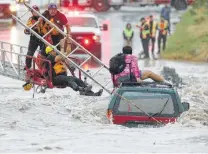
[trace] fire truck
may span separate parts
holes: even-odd
[[[60,0],[60,7],[68,8],[70,9],[77,8],[81,9],[90,8],[94,8],[96,11],[100,12],[109,10],[111,7],[115,9],[115,10],[119,10],[122,6],[124,6],[141,7],[149,5],[156,5],[165,4],[169,4],[177,10],[183,10],[187,8],[187,6],[192,4],[195,0]]]

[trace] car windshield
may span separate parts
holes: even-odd
[[[90,17],[70,17],[69,16],[68,21],[70,25],[70,26],[75,27],[90,27],[97,28],[98,26],[95,19]]]
[[[174,106],[171,95],[170,94],[158,93],[136,92],[132,92],[128,91],[123,93],[122,96],[126,98],[134,104],[140,108],[147,113],[154,116],[154,115],[167,114],[174,114]],[[124,100],[119,98],[120,102],[118,107],[118,111],[121,112],[144,113],[142,111],[130,103],[128,103]]]

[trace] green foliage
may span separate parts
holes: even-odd
[[[208,44],[208,13],[208,9],[203,7],[197,8],[196,10],[196,6],[208,3],[208,0],[197,0],[197,2],[194,7],[195,7],[195,8],[193,9],[188,10],[182,17],[180,22],[176,26],[176,30],[173,35],[168,38],[167,49],[162,53],[162,57],[170,59],[183,59],[188,60],[203,61],[207,61],[208,59],[208,50],[207,52]]]

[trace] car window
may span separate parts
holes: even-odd
[[[159,93],[154,93],[136,92],[125,92],[121,95],[126,98],[136,105],[144,111],[152,115],[153,114],[159,113],[164,114],[174,114],[174,106],[171,95],[167,94]],[[118,107],[118,111],[123,112],[143,112],[130,103],[128,103],[124,100],[119,98],[120,102]]]
[[[97,23],[95,19],[90,17],[70,17],[69,16],[68,21],[70,25],[70,26],[75,27],[89,27],[98,28],[98,27]]]

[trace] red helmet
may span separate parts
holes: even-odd
[[[40,10],[38,6],[36,5],[34,5],[31,7],[37,11],[39,11]]]

